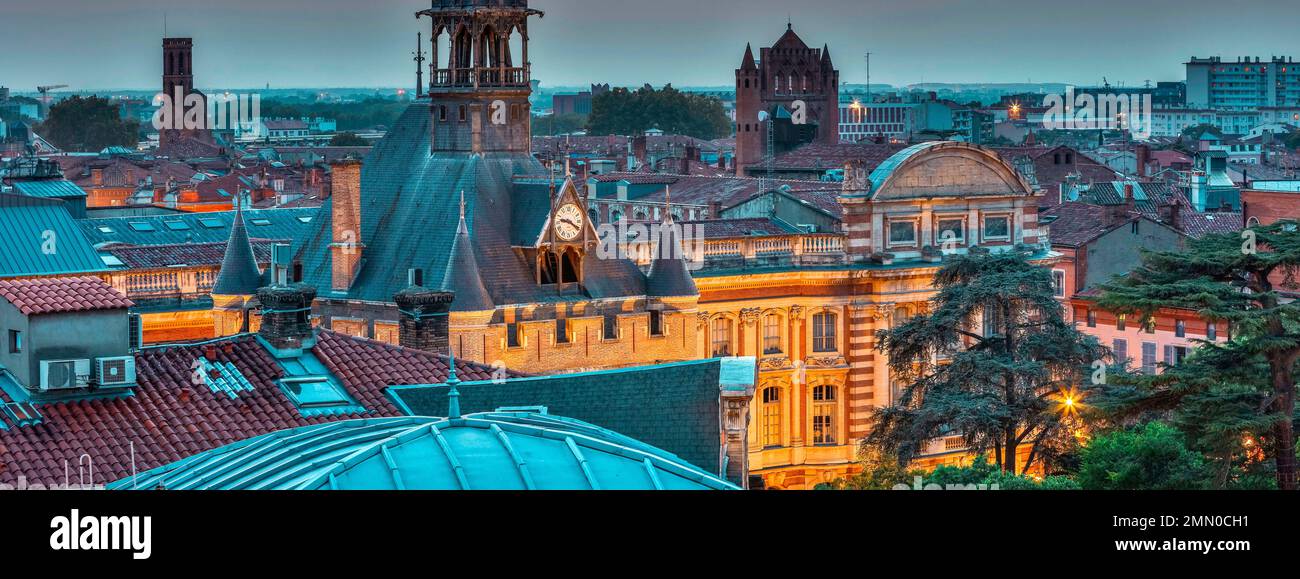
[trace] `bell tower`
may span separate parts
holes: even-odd
[[[417,13],[417,18],[429,17],[432,22],[428,95],[432,117],[432,152],[456,152],[479,153],[499,152],[530,153],[531,91],[530,64],[528,60],[528,17],[544,13],[528,8],[527,0],[432,0],[431,8]],[[513,54],[512,40],[517,41],[520,54]]]

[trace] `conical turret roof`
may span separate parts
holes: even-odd
[[[258,267],[244,221],[242,210],[242,199],[237,199],[236,214],[220,271],[211,293],[215,295],[232,296],[255,295],[262,284],[262,274]]]

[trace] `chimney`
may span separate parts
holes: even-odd
[[[361,190],[360,181],[362,162],[351,157],[331,162],[332,176],[331,188],[332,208],[332,289],[338,291],[346,291],[350,289],[359,268],[364,247],[360,240],[361,230]]]
[[[413,269],[408,272],[409,287],[396,294],[394,298],[399,310],[399,337],[400,345],[406,348],[442,355],[449,355],[449,313],[455,294],[423,287],[423,271],[418,269]]]
[[[290,246],[286,244],[272,245],[272,261],[269,271],[271,285],[258,289],[258,298],[262,308],[262,323],[258,334],[270,343],[275,349],[292,351],[312,348],[315,343],[314,332],[311,320],[311,310],[316,294],[314,287],[291,280],[292,255]]]
[[[638,165],[638,169],[646,164],[648,157],[648,138],[643,134],[633,138],[633,156],[637,159]]]
[[[1135,148],[1136,162],[1136,170],[1137,178],[1144,179],[1148,177],[1148,166],[1150,162],[1150,147],[1145,144],[1140,144]]]
[[[92,178],[92,182],[93,186],[99,187],[104,185],[103,172],[103,168],[95,168],[91,170]]]
[[[870,202],[870,196],[873,186],[869,178],[869,172],[863,160],[853,160],[846,164],[844,171],[844,180],[841,193],[838,199],[844,211],[842,226],[848,238],[845,250],[851,261],[864,261],[871,258],[873,251],[871,224],[873,220],[873,206]]]

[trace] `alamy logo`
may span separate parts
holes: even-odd
[[[155,130],[218,130],[239,128],[248,130],[261,119],[261,99],[259,94],[238,94],[226,93],[205,97],[195,93],[185,94],[181,87],[176,87],[174,94],[160,93],[154,97],[153,105],[158,108],[151,121]]]
[[[1102,93],[1090,93],[1077,94],[1072,86],[1067,88],[1064,95],[1054,94],[1046,96],[1043,103],[1048,109],[1043,118],[1043,127],[1054,130],[1126,130],[1139,139],[1149,138],[1152,133],[1152,97],[1150,93],[1125,95]]]
[[[69,516],[56,516],[51,520],[50,527],[53,531],[50,537],[50,548],[55,551],[96,550],[129,551],[135,560],[143,560],[151,557],[151,516],[81,516],[77,509],[72,509]]]

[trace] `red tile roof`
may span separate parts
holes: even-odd
[[[121,261],[129,269],[157,269],[183,267],[220,266],[224,258],[227,242],[219,243],[189,243],[166,245],[136,246],[123,246],[111,247],[106,250]],[[270,264],[271,247],[276,243],[289,243],[293,240],[265,240],[253,239],[251,242],[257,262],[261,265]]]
[[[1067,202],[1044,210],[1042,216],[1057,218],[1050,223],[1050,238],[1053,245],[1062,245],[1074,247],[1080,247],[1121,225],[1127,223],[1139,214],[1134,212],[1117,224],[1112,217],[1112,211],[1110,207],[1077,202]]]
[[[137,472],[165,465],[207,450],[272,432],[341,419],[403,415],[384,392],[389,385],[437,384],[446,382],[448,361],[443,357],[322,330],[313,352],[366,411],[344,416],[304,416],[275,382],[283,376],[279,365],[255,337],[246,334],[205,345],[180,345],[145,349],[136,356],[138,385],[130,397],[41,404],[36,407],[44,417],[40,424],[0,429],[0,483],[15,484],[21,475],[30,484],[64,484],[65,465],[75,465],[84,454],[93,461],[95,485],[130,477],[132,451]],[[232,364],[254,388],[234,397],[191,381],[195,360],[205,355],[209,350],[218,362]],[[457,375],[464,381],[492,380],[493,368],[457,360]]]
[[[130,308],[133,303],[102,280],[94,277],[76,277],[72,278],[47,278],[24,280],[0,280],[0,297],[11,303],[25,315]]]
[[[829,144],[813,143],[777,156],[773,162],[773,169],[779,171],[822,171],[834,169],[843,169],[849,161],[862,161],[866,163],[868,173],[908,145],[898,144],[850,143]]]

